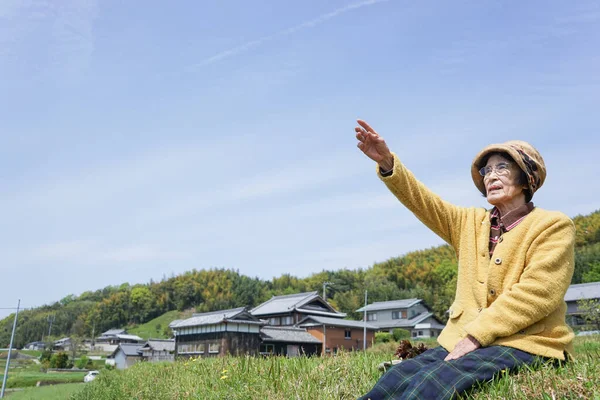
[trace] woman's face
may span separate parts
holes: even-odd
[[[487,201],[491,204],[497,207],[504,207],[517,206],[525,203],[524,185],[518,183],[520,172],[518,165],[500,155],[494,154],[488,160],[485,166],[487,172],[483,179],[486,190]]]

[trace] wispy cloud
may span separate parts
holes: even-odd
[[[65,81],[77,80],[89,65],[94,48],[93,21],[97,13],[96,0],[68,0],[59,2],[33,1],[0,1],[0,53],[3,57],[0,61],[0,67],[4,63],[11,72],[28,71],[27,79],[48,73]],[[41,42],[45,45],[32,49]]]
[[[302,30],[314,27],[345,13],[361,8],[388,1],[390,0],[367,0],[344,6],[328,13],[323,14],[313,19],[306,21],[287,29],[250,41],[238,46],[223,51],[205,59],[191,66],[190,69],[201,67],[208,65],[253,49],[269,41],[291,35]]]

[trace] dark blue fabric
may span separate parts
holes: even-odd
[[[431,349],[414,358],[405,360],[393,367],[384,374],[369,393],[358,400],[394,400],[417,399],[421,400],[438,399],[452,399],[457,395],[473,387],[476,383],[490,380],[501,371],[513,372],[523,365],[532,365],[541,358],[526,352],[505,346],[492,346],[478,349],[469,353],[458,359],[449,361],[443,361],[449,353],[442,347]]]

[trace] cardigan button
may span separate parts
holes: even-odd
[[[503,241],[503,237],[501,235],[498,241],[501,243]]]
[[[502,263],[502,259],[500,258],[496,258],[494,261],[496,265],[500,265]]]
[[[490,291],[490,295],[493,296],[495,296],[496,293],[494,289],[491,289]]]

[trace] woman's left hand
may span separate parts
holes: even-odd
[[[480,343],[476,339],[469,335],[463,339],[459,342],[457,344],[453,350],[446,357],[443,361],[447,361],[457,359],[463,356],[468,353],[473,351],[481,347]]]

